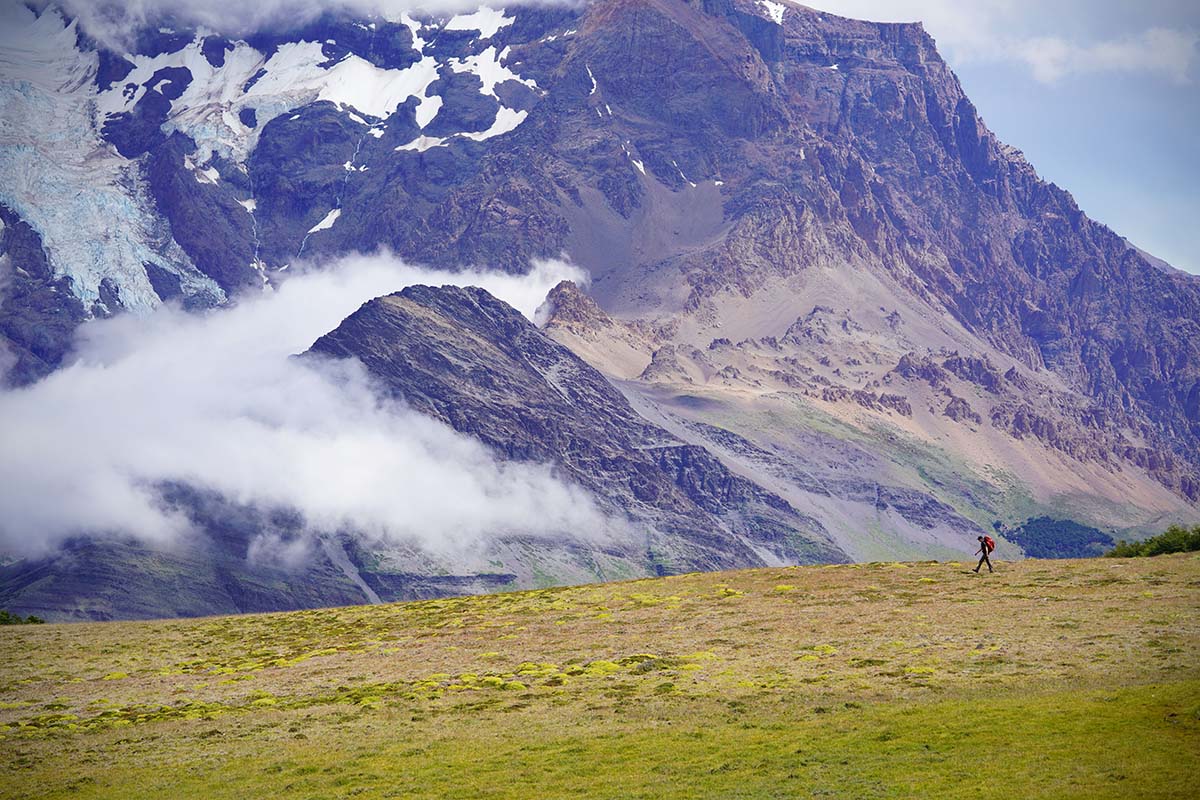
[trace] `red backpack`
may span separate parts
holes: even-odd
[[[994,551],[995,547],[995,541],[989,536],[984,536],[983,541],[985,547],[988,554]]]

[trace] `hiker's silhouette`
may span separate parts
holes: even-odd
[[[976,567],[973,571],[978,573],[981,567],[986,563],[990,572],[995,572],[989,558],[989,554],[994,550],[994,542],[990,537],[980,536],[977,539],[979,543],[979,549],[975,553],[981,555],[980,559]]]

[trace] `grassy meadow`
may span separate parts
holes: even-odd
[[[750,570],[422,602],[232,617],[128,623],[10,626],[0,629],[0,797],[41,798],[579,798],[1164,798],[1197,797],[1200,748],[1200,555],[1180,554],[1149,558],[1003,563],[994,575],[975,575],[962,563],[894,563]]]

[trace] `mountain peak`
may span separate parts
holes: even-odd
[[[0,332],[20,362],[11,375],[27,383],[59,367],[85,319],[148,312],[167,301],[198,309],[226,305],[318,263],[337,270],[354,253],[387,252],[410,264],[522,274],[545,260],[567,260],[588,274],[587,290],[566,282],[551,290],[543,330],[483,290],[419,285],[368,303],[315,343],[313,353],[359,359],[385,392],[485,445],[500,460],[545,466],[655,534],[610,556],[627,571],[810,559],[949,558],[963,551],[963,532],[1022,524],[1015,508],[1135,533],[1165,518],[1192,520],[1200,500],[1200,281],[1170,272],[1099,223],[990,131],[921,24],[861,22],[776,0],[602,0],[580,5],[515,4],[493,12],[359,19],[347,11],[276,30],[223,37],[166,23],[128,47],[86,39],[57,12],[7,6],[0,98],[19,120],[0,166],[0,254],[12,260],[14,279],[0,306]],[[510,541],[503,572],[529,581],[538,558],[562,567],[563,581],[595,576],[578,547],[546,548],[522,563]]]

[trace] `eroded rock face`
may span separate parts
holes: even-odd
[[[578,332],[589,333],[613,327],[615,323],[591,297],[584,292],[572,281],[562,281],[551,290],[547,297],[549,315],[546,325],[551,328],[556,327]]]

